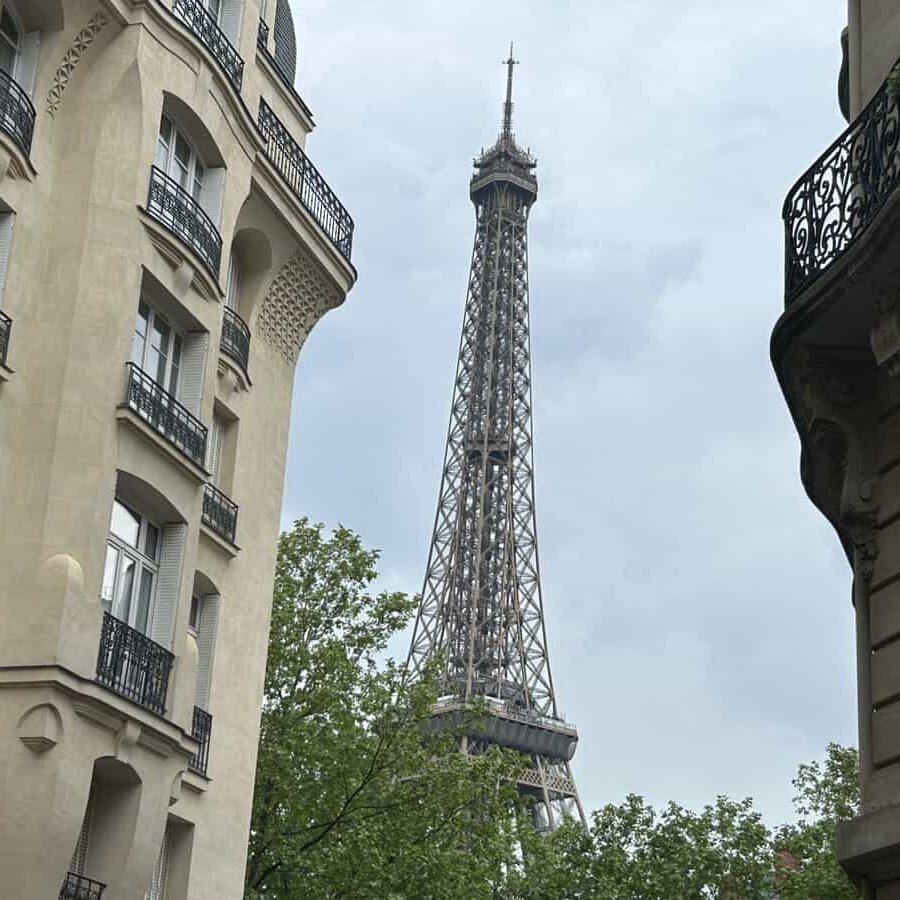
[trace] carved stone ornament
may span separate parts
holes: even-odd
[[[879,554],[879,549],[877,539],[877,529],[873,528],[862,532],[858,535],[853,537],[853,543],[855,552],[854,556],[858,574],[867,581],[871,579],[874,573],[875,563]]]
[[[304,250],[300,249],[285,262],[272,284],[262,304],[257,321],[257,330],[281,355],[286,363],[294,365],[307,336],[321,317],[341,302],[341,293],[326,277],[314,259]]]
[[[876,322],[871,332],[870,338],[872,348],[877,364],[887,372],[891,377],[896,378],[900,377],[900,314],[894,297],[889,297],[879,302]]]
[[[43,753],[54,748],[62,739],[63,730],[61,717],[55,706],[49,703],[44,703],[31,708],[20,719],[18,725],[18,737],[23,744],[35,753]]]
[[[64,93],[74,71],[85,53],[109,20],[103,11],[98,11],[78,33],[73,40],[72,46],[68,49],[54,75],[53,80],[46,99],[46,108],[49,115],[53,117],[58,109]]]

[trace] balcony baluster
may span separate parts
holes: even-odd
[[[97,681],[119,694],[159,714],[164,715],[169,676],[174,655],[142,633],[116,618],[110,612],[104,612],[96,675]]]
[[[236,91],[240,94],[244,67],[244,62],[226,34],[219,27],[216,19],[200,0],[174,0],[173,12],[189,28],[212,55]]]
[[[349,262],[351,258],[354,226],[352,218],[322,176],[265,101],[260,99],[259,127],[266,144],[266,153],[272,163],[278,170],[299,201],[321,227],[343,257]]]
[[[36,114],[33,104],[24,89],[5,71],[0,70],[0,128],[16,143],[26,156],[30,156]]]
[[[215,225],[196,200],[175,181],[154,165],[152,169],[148,194],[147,213],[175,235],[205,263],[214,277],[218,277],[221,258],[222,237]]]
[[[0,365],[5,366],[7,361],[8,350],[12,325],[12,320],[0,310]]]
[[[76,873],[68,872],[59,893],[59,900],[101,900],[106,887],[104,883],[90,879]]]
[[[212,484],[206,484],[202,510],[202,522],[230,543],[235,544],[238,513],[238,506]]]
[[[196,754],[190,760],[189,767],[203,776],[207,776],[212,723],[213,719],[212,715],[200,707],[195,706],[193,712],[192,737],[198,741],[200,746]]]
[[[250,332],[248,327],[241,317],[232,309],[226,306],[224,309],[223,324],[220,345],[221,350],[237,362],[246,374],[248,369],[250,341]]]

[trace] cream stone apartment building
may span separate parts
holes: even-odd
[[[322,314],[342,303],[357,276],[351,262],[352,220],[304,149],[312,115],[295,89],[296,40],[286,0],[0,0],[0,897],[21,900],[226,900],[242,893],[295,362],[305,338]]]
[[[841,37],[843,60],[838,80],[838,101],[849,126],[824,150],[788,192],[783,211],[785,234],[785,308],[772,331],[771,358],[801,441],[800,475],[809,497],[834,528],[850,564],[855,622],[861,801],[858,817],[839,826],[836,845],[840,862],[867,899],[900,899],[900,111],[897,96],[900,86],[890,76],[900,57],[900,5],[894,0],[848,0],[848,24]]]

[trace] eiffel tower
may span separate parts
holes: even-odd
[[[576,727],[563,721],[557,707],[548,657],[536,536],[533,473],[527,241],[528,216],[537,196],[536,159],[517,145],[513,131],[513,50],[511,45],[500,135],[494,145],[475,160],[469,195],[476,209],[476,230],[439,501],[422,595],[409,652],[410,672],[421,673],[428,659],[441,658],[440,695],[433,713],[436,727],[473,720],[469,712],[477,703],[486,713],[461,741],[461,751],[475,755],[491,744],[520,751],[531,760],[518,782],[518,791],[530,801],[534,825],[540,831],[552,829],[566,816],[585,818],[570,767],[578,739]]]

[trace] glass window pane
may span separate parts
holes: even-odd
[[[173,396],[177,396],[182,348],[182,338],[178,335],[174,336],[172,357],[168,390]]]
[[[167,323],[157,315],[153,315],[150,336],[150,345],[147,355],[146,371],[160,384],[165,386],[170,342],[171,330]]]
[[[125,556],[124,563],[121,576],[113,608],[113,615],[122,621],[131,624],[130,617],[132,610],[132,596],[134,587],[136,563],[132,558]]]
[[[111,611],[114,596],[116,575],[119,567],[120,552],[115,546],[108,544],[101,589],[101,600],[102,606],[105,611]]]
[[[191,598],[191,604],[189,622],[190,627],[196,631],[199,631],[201,616],[201,599],[196,595]]]
[[[18,28],[13,18],[8,9],[4,8],[0,17],[0,31],[5,38],[11,43],[13,47],[18,47],[20,37]]]
[[[0,70],[11,76],[15,75],[16,50],[11,46],[5,38],[0,37]]]
[[[142,567],[136,609],[134,619],[133,627],[146,635],[147,631],[153,584],[153,572],[146,567]]]
[[[149,313],[149,308],[142,301],[139,306],[132,346],[131,361],[137,365],[143,368]]]
[[[138,538],[140,527],[140,518],[119,501],[115,499],[113,507],[110,530],[112,533],[131,546],[138,548]]]
[[[159,543],[159,529],[154,525],[148,522],[147,525],[147,531],[144,551],[146,556],[156,562]]]

